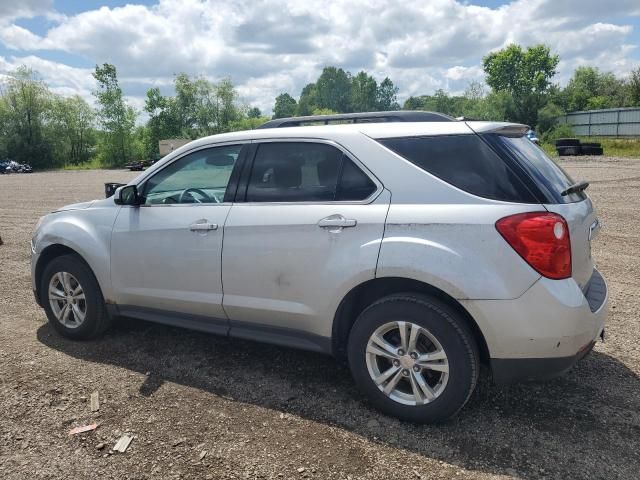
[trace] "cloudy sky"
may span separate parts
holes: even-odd
[[[640,0],[379,0],[162,0],[158,1],[36,0],[0,0],[0,75],[25,64],[38,71],[56,93],[81,95],[91,102],[91,91],[96,87],[90,73],[97,63],[115,63],[126,96],[135,107],[141,110],[148,87],[158,86],[169,95],[174,74],[180,72],[205,76],[213,80],[230,75],[245,102],[270,113],[276,95],[286,90],[297,97],[303,86],[316,78],[324,65],[337,65],[354,72],[365,69],[379,79],[389,76],[400,89],[401,100],[413,94],[428,94],[439,88],[461,93],[471,80],[482,80],[481,60],[484,54],[514,41],[524,45],[544,42],[562,57],[556,81],[563,84],[577,65],[594,65],[622,76],[640,64]]]

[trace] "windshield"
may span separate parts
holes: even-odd
[[[517,159],[519,163],[533,179],[539,187],[558,203],[568,203],[577,202],[585,199],[586,195],[582,192],[577,192],[563,196],[560,194],[575,182],[562,168],[546,155],[544,151],[524,136],[513,138],[515,137],[498,136],[498,142],[503,146]]]

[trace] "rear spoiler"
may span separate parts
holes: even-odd
[[[473,131],[478,134],[483,133],[491,133],[503,136],[516,138],[525,135],[530,128],[529,126],[522,124],[517,124],[505,123],[496,125],[495,122],[466,122],[467,126]]]

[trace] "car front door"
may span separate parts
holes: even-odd
[[[222,305],[221,260],[224,222],[231,208],[230,189],[235,189],[234,176],[245,149],[242,145],[226,145],[199,149],[186,154],[155,173],[138,187],[145,201],[140,207],[122,206],[113,228],[111,250],[111,276],[115,300],[122,314],[172,323],[170,316],[177,314],[194,328],[198,328],[197,322],[204,322],[203,328],[226,333],[228,324]]]
[[[231,335],[247,338],[255,338],[313,349],[326,349],[334,314],[343,293],[358,284],[374,277],[390,196],[374,176],[336,145],[329,142],[297,141],[265,141],[257,143],[240,180],[238,195],[225,224],[222,272],[224,291],[224,308],[230,319]]]

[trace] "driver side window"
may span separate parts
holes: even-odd
[[[242,149],[242,145],[232,145],[199,150],[186,155],[161,170],[146,181],[144,189],[145,205],[166,204],[222,203],[234,166]]]

